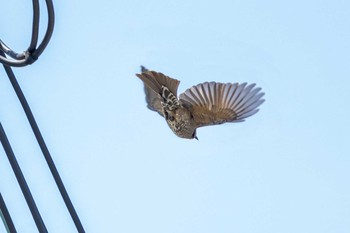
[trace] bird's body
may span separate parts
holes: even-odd
[[[227,122],[236,122],[243,121],[245,118],[254,114],[258,111],[257,107],[265,101],[261,98],[265,93],[259,93],[260,88],[253,89],[255,85],[254,83],[246,87],[246,83],[240,84],[208,82],[196,85],[187,90],[177,98],[177,90],[180,82],[165,75],[154,71],[149,71],[142,66],[142,74],[136,74],[145,84],[146,101],[149,109],[157,112],[164,117],[168,125],[177,136],[190,139],[197,138],[196,133],[196,129],[201,126],[221,124]]]

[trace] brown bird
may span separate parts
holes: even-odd
[[[157,112],[164,117],[169,126],[176,135],[182,138],[197,139],[196,130],[199,127],[222,124],[228,122],[242,122],[246,118],[258,112],[258,107],[266,100],[262,99],[264,93],[260,92],[262,88],[254,88],[255,84],[246,85],[247,83],[238,84],[238,83],[226,83],[209,82],[201,83],[188,89],[177,98],[177,91],[180,81],[169,77],[161,73],[147,70],[145,67],[141,66],[141,74],[136,74],[144,83],[144,88],[146,96],[147,107],[152,110]]]

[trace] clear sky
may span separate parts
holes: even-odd
[[[158,0],[142,1],[76,1],[55,1],[56,19],[55,30],[50,44],[36,63],[28,67],[14,69],[68,191],[87,232],[156,233],[346,233],[350,232],[350,147],[349,142],[350,88],[350,2],[345,0],[247,1],[218,0],[214,1],[162,1]],[[241,123],[202,128],[198,130],[199,141],[182,139],[175,136],[158,114],[147,110],[141,81],[135,76],[141,64],[180,80],[179,94],[192,85],[207,81],[257,83],[267,95],[259,113]],[[0,119],[7,133],[49,232],[75,232],[75,228],[57,190],[16,97],[4,72],[0,68]],[[31,1],[1,1],[0,38],[17,51],[24,51],[29,43],[31,27]],[[18,232],[36,232],[36,228],[2,148],[0,154],[0,188],[17,228]],[[47,16],[43,13],[43,29]],[[0,223],[0,233],[5,231]]]

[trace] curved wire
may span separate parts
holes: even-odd
[[[17,53],[7,46],[4,42],[0,40],[0,50],[7,54],[5,55],[0,55],[0,62],[8,66],[18,67],[22,67],[34,63],[42,53],[44,51],[50,40],[53,32],[55,19],[53,4],[52,0],[45,0],[48,14],[48,24],[46,32],[42,41],[38,47],[36,48],[38,42],[39,26],[40,13],[39,2],[38,0],[32,0],[33,4],[33,17],[32,30],[31,41],[29,46],[27,50],[21,53]],[[13,58],[12,59],[6,58],[6,55]]]
[[[20,54],[13,51],[0,39],[0,51],[2,51],[9,56],[15,59],[19,59],[17,60],[23,59],[25,58],[24,53],[20,53]],[[2,57],[0,54],[0,58]]]
[[[53,4],[52,0],[46,0],[46,3],[48,15],[48,23],[46,32],[44,36],[43,40],[36,50],[34,51],[32,56],[36,58],[37,59],[42,53],[44,51],[50,40],[54,29],[55,17]]]
[[[34,63],[43,52],[47,46],[51,38],[53,32],[55,19],[54,9],[52,0],[45,0],[48,14],[48,23],[45,35],[39,46],[36,48],[38,40],[39,24],[40,12],[38,0],[33,0],[33,18],[31,42],[27,50],[22,53],[17,53],[7,46],[6,46],[4,42],[0,40],[0,62],[2,63],[19,100],[23,108],[35,136],[50,170],[73,221],[79,233],[84,233],[85,231],[70,199],[47,147],[37,124],[29,106],[12,70],[10,66],[21,67]],[[7,56],[11,57],[12,59],[7,58]]]
[[[30,44],[27,50],[27,51],[32,52],[34,51],[37,45],[38,40],[39,28],[40,12],[39,1],[37,0],[33,0],[33,15],[32,32],[32,36]]]

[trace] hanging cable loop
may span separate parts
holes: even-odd
[[[6,54],[4,55],[0,55],[0,62],[7,66],[20,67],[26,66],[34,63],[42,53],[44,51],[50,40],[53,32],[54,27],[55,17],[53,5],[52,0],[47,0],[45,1],[48,14],[48,23],[47,28],[45,34],[41,43],[37,47],[38,41],[39,29],[40,9],[38,0],[32,0],[33,4],[33,18],[31,39],[30,44],[27,50],[21,53],[17,53],[9,47],[0,39],[0,50]]]
[[[39,58],[47,46],[51,38],[53,31],[55,18],[52,0],[45,0],[48,16],[48,22],[45,34],[39,45],[38,42],[40,13],[39,0],[32,0],[33,4],[33,16],[31,40],[28,49],[21,53],[17,53],[8,46],[0,39],[0,61],[3,65],[6,73],[21,104],[30,125],[53,177],[64,202],[79,233],[84,233],[85,231],[66,190],[62,180],[56,167],[42,135],[36,122],[34,116],[15,76],[11,67],[21,67],[32,64]],[[19,175],[19,183],[22,188],[24,195],[33,214],[33,218],[37,224],[40,233],[47,232],[46,228],[40,216],[40,214],[29,191],[29,187],[22,182],[23,175]],[[10,148],[0,122],[0,138],[4,148],[8,155],[9,155],[10,161],[15,161],[15,157]],[[12,162],[13,171],[17,174],[19,170],[19,164]]]

